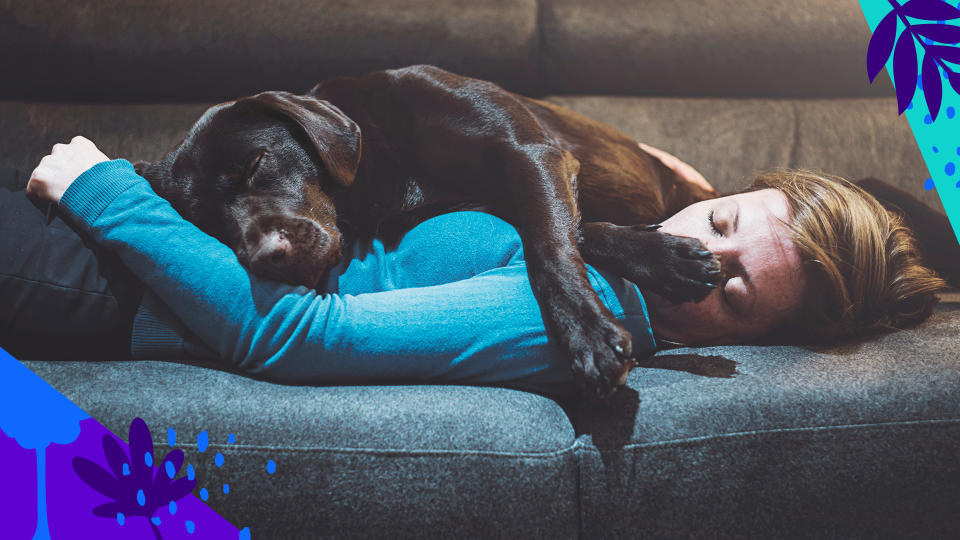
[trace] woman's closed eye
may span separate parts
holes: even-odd
[[[713,232],[717,236],[722,237],[723,235],[716,225],[714,219],[714,210],[711,209],[708,217],[708,221]]]

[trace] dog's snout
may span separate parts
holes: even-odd
[[[331,233],[321,226],[308,220],[295,219],[268,224],[262,222],[259,231],[249,234],[249,249],[243,251],[250,254],[246,263],[256,274],[296,285],[315,286],[325,271],[340,259],[339,246]]]
[[[259,245],[251,257],[251,265],[255,267],[260,267],[264,265],[278,266],[293,258],[293,247],[286,232],[282,229],[272,231],[263,236]]]

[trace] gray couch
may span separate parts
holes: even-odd
[[[663,350],[631,373],[623,405],[615,411],[506,388],[420,385],[307,387],[279,385],[205,367],[189,359],[116,362],[77,357],[25,364],[121,436],[135,415],[143,417],[162,446],[166,426],[174,426],[182,441],[205,429],[227,462],[218,469],[210,454],[186,450],[214,509],[258,538],[378,537],[854,537],[923,538],[954,537],[960,528],[960,293],[947,293],[928,322],[894,334],[827,347],[735,346]],[[324,76],[428,62],[571,107],[690,162],[724,193],[743,186],[757,170],[772,166],[809,166],[851,178],[878,176],[943,209],[935,192],[924,192],[925,166],[885,73],[869,86],[864,61],[869,32],[857,2],[850,0],[617,0],[289,1],[284,3],[156,1],[0,1],[0,161],[30,171],[53,144],[83,133],[111,157],[154,160],[177,143],[208,105],[270,88],[304,92]],[[275,475],[264,472],[268,458],[278,463]],[[212,489],[228,481],[230,494]]]

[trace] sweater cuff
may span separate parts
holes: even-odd
[[[139,176],[130,162],[122,158],[96,164],[85,171],[70,185],[61,198],[59,207],[65,210],[81,223],[91,228],[94,223],[106,208],[122,193],[128,189],[146,180]]]
[[[148,288],[144,293],[135,316],[131,338],[131,348],[132,358],[136,360],[160,360],[192,358],[215,360],[217,355],[196,338],[170,309]]]

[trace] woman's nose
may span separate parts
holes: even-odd
[[[739,259],[738,248],[725,238],[716,238],[707,245],[707,249],[717,258],[720,263],[721,275],[722,279],[728,279],[734,275],[739,265]]]

